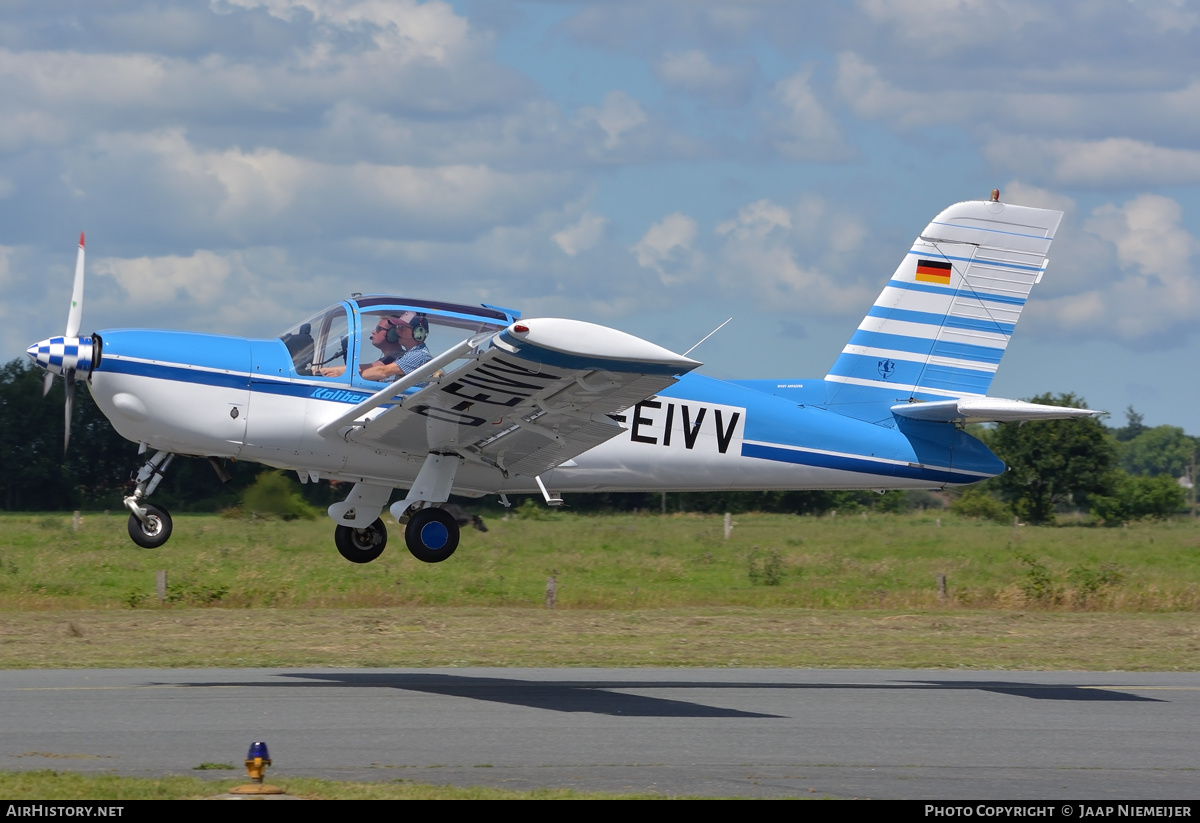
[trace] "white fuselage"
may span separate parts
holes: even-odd
[[[688,385],[680,382],[672,391],[681,396],[658,396],[625,412],[625,432],[546,473],[542,481],[555,492],[930,488],[945,486],[946,478],[895,476],[890,467],[913,465],[904,455],[864,455],[849,449],[821,448],[821,443],[788,444],[785,438],[747,438],[747,425],[760,411],[755,407],[777,399],[743,388],[744,404],[734,405],[685,396]],[[345,412],[355,394],[322,384],[318,397],[273,392],[251,379],[247,387],[231,386],[101,370],[91,376],[90,387],[96,402],[122,436],[155,449],[188,455],[229,457],[297,471],[305,480],[325,479],[402,488],[411,486],[425,455],[404,458],[336,437],[321,437],[316,430]],[[494,467],[463,461],[454,481],[454,493],[469,495],[538,492],[535,477],[503,476]],[[768,460],[743,454],[756,445],[783,456]],[[815,465],[812,460],[789,460],[789,454],[823,457],[836,465]],[[983,478],[978,472],[964,472],[949,482],[970,483]],[[838,459],[871,464],[839,469]],[[175,364],[176,368],[204,369]]]

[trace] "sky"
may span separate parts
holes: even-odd
[[[1104,0],[1066,5],[1034,0],[889,0],[803,4],[785,0],[540,0],[148,0],[8,0],[0,10],[0,362],[65,327],[78,232],[87,232],[88,268],[82,331],[138,326],[270,337],[353,292],[391,292],[422,298],[518,308],[527,316],[561,316],[603,323],[683,352],[731,315],[734,321],[692,353],[717,378],[821,378],[921,230],[943,207],[1000,189],[1002,201],[1065,211],[1045,277],[1032,296],[989,393],[1007,398],[1070,391],[1123,426],[1130,404],[1152,425],[1172,424],[1200,436],[1200,383],[1194,357],[1200,330],[1200,3],[1187,0]]]

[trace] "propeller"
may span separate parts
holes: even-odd
[[[77,337],[81,321],[84,283],[85,243],[84,232],[81,230],[71,300],[64,337],[68,338]],[[69,443],[72,417],[76,369],[70,368],[65,371],[64,450],[65,455]]]
[[[49,391],[57,374],[63,375],[65,383],[65,402],[64,455],[69,444],[76,373],[81,370],[86,374],[90,372],[92,363],[93,343],[91,337],[82,338],[78,336],[81,321],[84,283],[85,237],[81,231],[71,300],[65,331],[62,337],[48,339],[29,347],[27,354],[46,372],[43,382],[43,398]]]

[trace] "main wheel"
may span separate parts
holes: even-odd
[[[135,515],[131,514],[128,523],[128,533],[133,542],[143,548],[152,549],[160,547],[167,542],[171,535],[173,526],[171,517],[165,509],[145,502],[144,506],[147,516],[145,524]]]
[[[387,531],[382,520],[378,518],[370,526],[361,529],[340,525],[335,528],[335,544],[340,554],[346,559],[355,563],[368,563],[379,557],[385,549],[387,541]]]
[[[458,525],[454,517],[441,508],[434,507],[419,510],[411,516],[406,527],[405,536],[407,546],[412,555],[423,562],[432,563],[440,562],[451,556],[458,546],[460,534]]]

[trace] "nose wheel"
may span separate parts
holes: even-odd
[[[340,525],[335,528],[335,544],[340,554],[346,559],[355,563],[368,563],[379,557],[385,549],[387,541],[387,533],[383,521],[377,518],[370,526],[361,529]]]
[[[145,521],[141,520],[135,514],[130,515],[128,523],[128,534],[135,544],[143,548],[152,549],[158,548],[167,542],[171,535],[173,524],[170,514],[164,508],[143,502],[142,507],[145,511]]]
[[[405,540],[410,553],[419,560],[428,563],[439,563],[451,556],[457,548],[460,535],[459,526],[455,518],[440,507],[432,507],[419,510],[411,515],[405,531]]]

